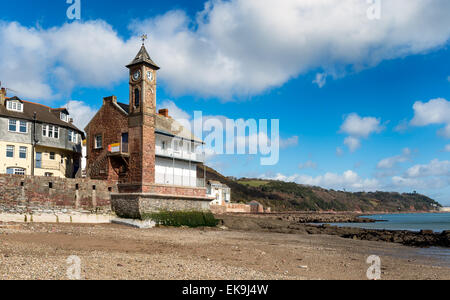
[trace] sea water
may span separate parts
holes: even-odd
[[[450,230],[450,213],[425,213],[421,214],[401,214],[379,215],[364,216],[364,217],[379,221],[375,223],[343,223],[333,224],[342,227],[354,227],[368,229],[398,230],[418,231],[423,230],[432,230],[435,232],[439,233],[445,230]]]

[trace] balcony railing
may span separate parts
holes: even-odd
[[[205,187],[206,183],[204,178],[200,178],[185,176],[178,175],[174,175],[174,174],[169,172],[167,173],[160,173],[158,172],[155,174],[156,178],[156,183],[159,184],[173,185],[177,186],[196,187]]]
[[[180,150],[178,151],[170,149],[164,149],[164,150],[158,147],[156,149],[156,155],[179,159],[188,160],[195,162],[204,162],[204,155],[193,152],[182,151]]]

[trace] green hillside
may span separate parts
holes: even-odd
[[[278,181],[251,179],[237,179],[225,177],[213,169],[206,167],[206,172],[207,180],[217,180],[229,186],[232,190],[232,201],[236,203],[246,203],[255,200],[266,206],[271,207],[273,211],[327,211],[331,210],[338,211],[355,211],[372,212],[376,211],[383,212],[430,211],[442,206],[439,203],[428,197],[415,193],[406,194],[383,192],[367,192],[353,193],[340,191],[328,190],[321,188],[301,185],[294,183],[290,183]],[[199,176],[203,177],[203,166],[199,168]]]

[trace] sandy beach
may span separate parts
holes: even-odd
[[[450,279],[450,265],[446,265],[441,261],[424,254],[423,249],[414,248],[391,243],[354,240],[325,235],[309,235],[218,229],[159,228],[140,230],[118,225],[103,224],[91,225],[51,224],[29,224],[0,224],[0,279],[67,279],[67,257],[75,255],[81,259],[81,279],[202,279],[209,280],[224,279],[229,280],[252,279],[346,279],[367,280],[366,273],[370,265],[366,261],[369,255],[378,255],[381,259],[382,279]]]

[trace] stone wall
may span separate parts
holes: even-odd
[[[198,197],[155,194],[111,194],[111,202],[112,210],[119,216],[125,218],[142,218],[143,215],[156,212],[168,210],[175,211],[210,211],[210,203],[211,199],[204,197]]]
[[[154,194],[173,195],[193,197],[201,197],[206,198],[206,188],[200,188],[179,186],[175,186],[156,184],[144,184],[143,186],[148,193]],[[121,193],[136,193],[135,185],[131,184],[119,184],[119,189]]]
[[[40,177],[9,175],[0,175],[0,212],[17,213],[37,213],[41,212],[46,213],[50,213],[56,211],[75,210],[82,211],[96,211],[109,212],[111,209],[110,203],[111,193],[117,193],[117,185],[106,181],[102,181],[86,179],[71,179],[48,177]]]

